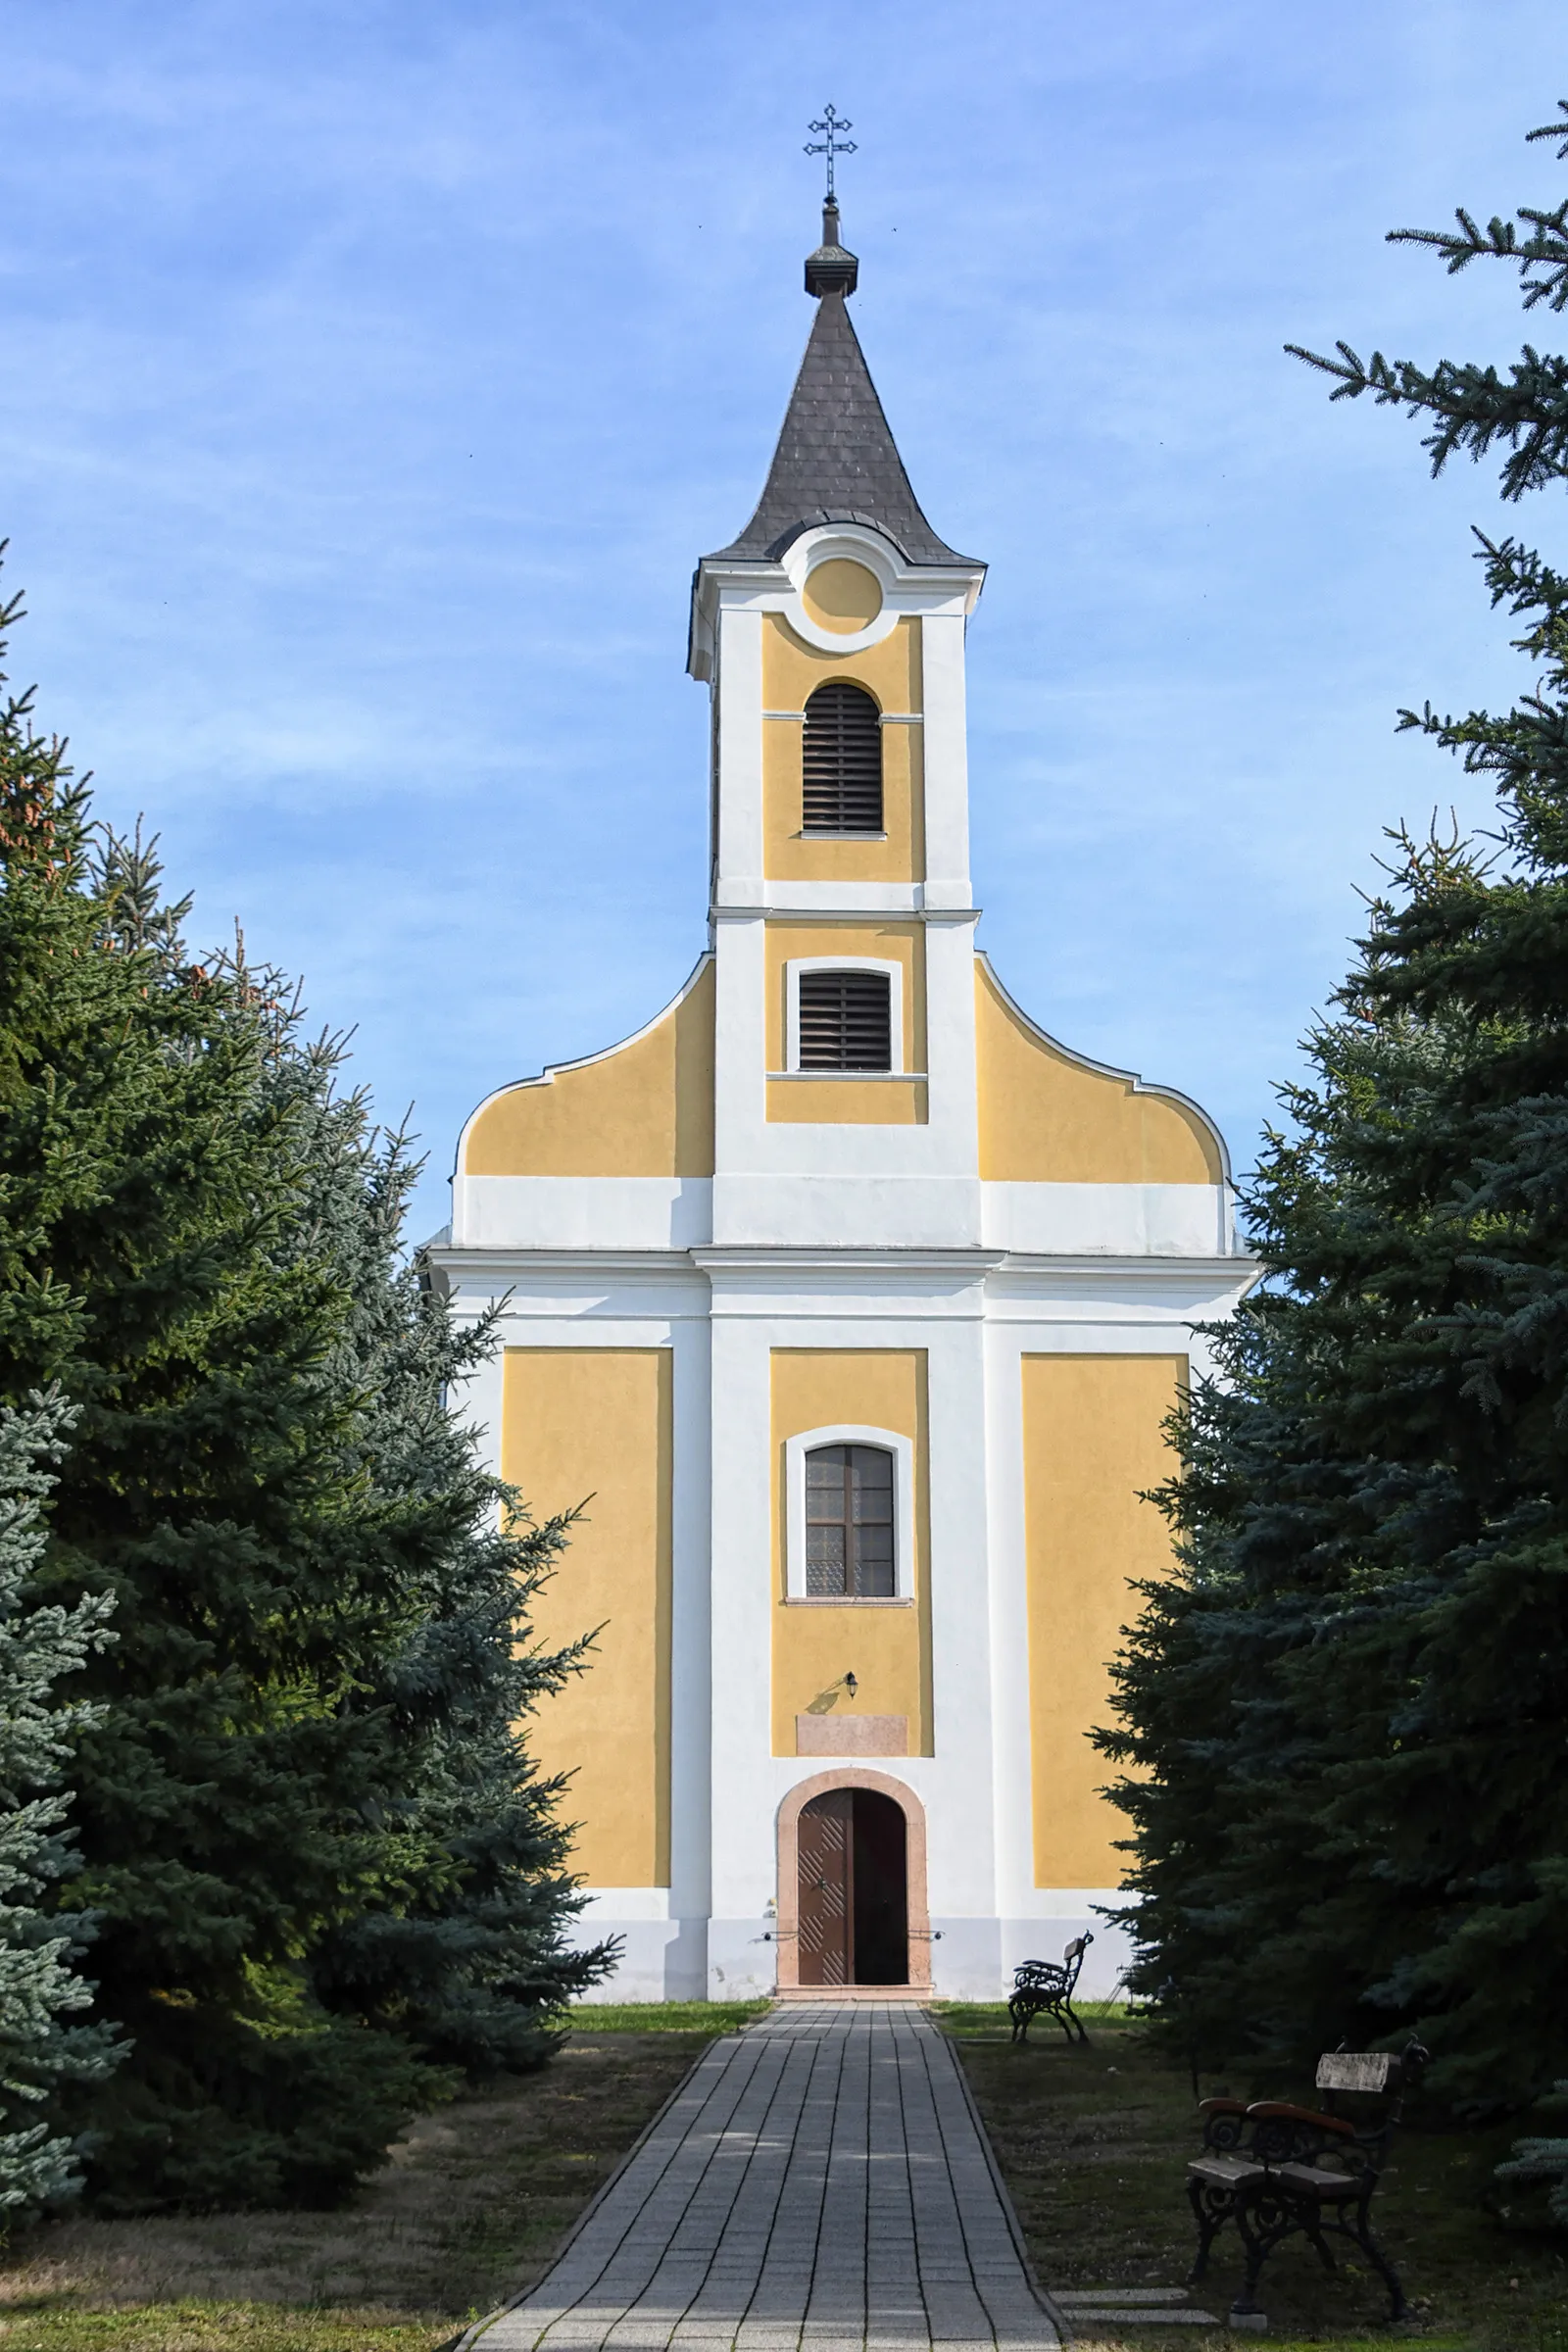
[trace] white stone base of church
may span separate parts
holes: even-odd
[[[579,1947],[617,1936],[622,1945],[618,1967],[584,1998],[591,2003],[750,1999],[771,1995],[777,1987],[777,1945],[770,1918],[743,1920],[621,1917],[592,1896],[573,1937]],[[1006,1996],[1016,1965],[1027,1959],[1059,1960],[1067,1943],[1086,1933],[1094,1937],[1078,1986],[1081,1999],[1118,1998],[1133,1950],[1126,1935],[1083,1905],[1083,1889],[1070,1891],[1081,1907],[1012,1920],[933,1917],[931,1935],[931,1998],[993,2003]],[[1122,1899],[1108,1888],[1091,1898],[1110,1905]]]

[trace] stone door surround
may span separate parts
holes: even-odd
[[[779,1990],[799,1991],[799,1823],[802,1810],[814,1798],[832,1790],[860,1788],[884,1793],[901,1807],[906,1819],[909,1990],[929,1991],[931,1983],[931,1944],[927,1883],[927,1839],[924,1808],[913,1790],[888,1774],[856,1767],[843,1767],[811,1776],[792,1788],[781,1802],[777,1818],[777,1979]]]

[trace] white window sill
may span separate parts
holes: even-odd
[[[898,1082],[927,1082],[927,1073],[922,1071],[892,1071],[879,1069],[850,1070],[822,1068],[808,1068],[783,1071],[770,1071],[765,1074],[770,1083],[777,1081],[840,1082],[844,1081]]]
[[[910,1608],[914,1606],[914,1596],[905,1594],[883,1595],[830,1594],[786,1594],[783,1605],[794,1607]]]

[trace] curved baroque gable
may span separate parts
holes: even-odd
[[[1227,1179],[1219,1134],[1197,1107],[1174,1094],[1147,1087],[1134,1074],[1113,1071],[1075,1056],[1036,1027],[1006,994],[984,956],[976,956],[980,1167],[982,1179],[1028,1182],[1221,1185]]]
[[[484,1102],[468,1122],[459,1152],[459,1173],[469,1176],[710,1177],[713,1169],[713,1049],[714,994],[712,959],[705,956],[677,998],[646,1029],[596,1056],[557,1067],[503,1089]]]

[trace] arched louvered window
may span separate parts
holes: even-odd
[[[872,697],[852,683],[837,681],[819,687],[807,701],[804,733],[803,828],[809,833],[881,833],[884,829],[880,712]]]
[[[892,1066],[891,978],[874,970],[804,970],[799,977],[799,1067],[803,1069],[888,1071]]]
[[[806,1455],[807,1594],[815,1597],[893,1597],[896,1592],[893,1454],[884,1447],[860,1445],[831,1445],[813,1448]]]

